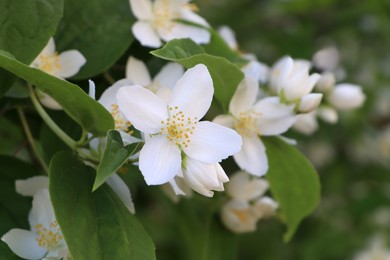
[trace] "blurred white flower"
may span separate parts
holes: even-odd
[[[41,70],[49,74],[62,79],[68,78],[73,76],[78,73],[80,69],[86,62],[85,57],[77,50],[71,50],[65,51],[59,54],[55,51],[55,43],[53,38],[50,38],[47,44],[41,52],[35,59],[30,66]],[[49,108],[59,110],[63,108],[52,98],[48,95],[41,91],[37,91],[38,97],[43,105]]]
[[[190,38],[195,42],[201,44],[208,43],[210,40],[210,32],[205,28],[189,25],[177,20],[184,20],[205,27],[209,27],[208,23],[193,11],[196,10],[196,6],[189,3],[191,0],[157,0],[153,1],[149,0],[130,0],[131,9],[138,21],[133,24],[132,31],[136,39],[144,46],[156,48],[160,47],[162,44],[162,40],[166,42],[174,39],[183,38]]]
[[[241,135],[243,142],[242,149],[237,153],[233,155],[234,158],[239,167],[256,176],[262,176],[268,171],[268,161],[265,150],[265,147],[259,136],[266,136],[279,135],[285,132],[294,124],[296,117],[293,111],[293,105],[289,105],[281,104],[278,97],[269,97],[256,101],[259,89],[258,82],[251,77],[245,77],[239,85],[234,95],[231,100],[229,107],[230,115],[219,115],[213,121],[219,124],[235,129]]]
[[[341,83],[336,85],[332,92],[331,92],[329,97],[329,101],[336,109],[341,110],[349,110],[357,108],[363,105],[363,104],[365,100],[365,95],[362,91],[361,87],[357,85],[346,83]]]
[[[369,247],[356,254],[353,260],[390,260],[390,249],[385,246],[385,242],[382,236],[378,235],[376,235],[376,236],[372,238],[369,244]]]
[[[297,107],[296,109],[301,112],[309,112],[315,109],[320,103],[322,98],[322,94],[316,93],[311,93],[320,76],[317,72],[310,75],[309,72],[311,65],[309,61],[301,60],[294,60],[290,57],[286,56],[276,62],[271,71],[270,80],[270,86],[273,91],[278,94],[283,102],[295,104]]]
[[[269,197],[265,196],[264,195],[268,188],[268,182],[262,179],[251,176],[246,172],[240,171],[233,175],[230,181],[226,186],[227,193],[231,199],[226,203],[224,205],[221,212],[221,218],[226,227],[234,232],[239,233],[255,231],[257,222],[261,219],[273,216],[279,204]]]
[[[198,187],[196,191],[202,189],[213,190],[220,190],[219,183],[224,180],[218,171],[203,173],[213,175],[212,179],[217,180],[218,185],[212,184],[198,175],[197,166],[193,165],[192,160],[199,161],[199,164],[214,164],[239,151],[242,143],[241,138],[235,131],[207,121],[198,122],[206,113],[210,107],[214,91],[211,77],[207,69],[203,64],[199,64],[185,72],[173,88],[167,103],[149,90],[137,85],[123,87],[118,91],[117,98],[119,106],[124,115],[136,128],[145,134],[145,144],[140,152],[139,167],[148,185],[159,185],[173,180],[175,176],[184,176],[191,187]],[[203,192],[204,195],[212,196],[212,193]]]
[[[220,35],[231,49],[237,51],[239,51],[239,47],[236,38],[235,33],[230,27],[226,26],[222,26],[218,28],[218,31]]]
[[[36,192],[33,196],[33,205],[28,218],[30,226],[30,230],[25,230],[17,228],[12,229],[4,235],[2,236],[1,240],[5,242],[15,254],[24,259],[40,259],[44,258],[59,259],[67,259],[69,252],[61,231],[59,226],[56,220],[50,198],[49,192],[47,188],[43,188],[36,191]],[[33,187],[24,186],[19,184],[19,190],[26,188],[29,189],[21,192],[24,194],[30,194],[39,186],[44,185],[46,181],[42,179],[35,179]],[[40,181],[42,185],[38,184]]]
[[[293,126],[293,129],[301,133],[308,135],[310,135],[315,132],[318,128],[318,123],[316,117],[316,111],[313,111],[309,113],[301,114],[297,115],[297,119]]]

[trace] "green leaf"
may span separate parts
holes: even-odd
[[[107,131],[114,128],[114,120],[110,113],[99,103],[91,98],[80,88],[78,86],[64,80],[57,78],[37,69],[32,68],[18,61],[14,58],[10,54],[0,50],[0,66],[34,85],[55,99],[62,107],[66,113],[84,129],[97,136],[105,136]]]
[[[66,0],[64,8],[64,16],[58,28],[56,39],[57,49],[60,51],[75,49],[79,50],[87,59],[87,63],[83,66],[78,74],[73,78],[78,79],[83,79],[90,78],[106,70],[116,62],[125,52],[133,41],[133,36],[131,32],[131,27],[135,20],[130,9],[129,0],[118,0],[114,2],[111,0],[96,0],[92,1]]]
[[[225,58],[211,55],[206,53],[204,49],[189,39],[177,39],[169,42],[162,48],[151,52],[154,55],[160,58],[181,63],[185,68],[190,68],[200,63],[206,65],[213,80],[216,98],[226,113],[228,110],[230,101],[239,83],[243,79],[244,75],[240,70],[238,66],[230,62]]]
[[[124,147],[123,142],[121,136],[119,132],[115,130],[111,130],[107,133],[106,144],[101,161],[97,169],[97,175],[93,187],[93,192],[98,188],[114,173],[126,162],[131,154],[134,154],[137,148],[141,144],[135,143],[125,146]]]
[[[267,137],[262,139],[266,147],[267,156],[269,161],[269,168],[266,177],[270,184],[270,189],[272,194],[280,206],[284,220],[287,226],[287,231],[284,236],[284,241],[289,241],[292,237],[302,219],[314,211],[320,200],[320,186],[319,177],[316,171],[309,161],[295,148],[276,137]]]
[[[62,16],[63,10],[63,0],[39,0],[27,1],[1,0],[0,5],[0,49],[4,50],[11,53],[20,61],[26,64],[30,64],[44,47],[47,43],[50,37],[54,35],[58,24]],[[12,86],[13,78],[10,74],[3,70],[0,70],[0,97]]]
[[[18,127],[5,117],[0,117],[0,137],[1,141],[0,150],[0,154],[5,155],[14,155],[23,141],[24,141],[24,138],[23,133],[19,127]]]
[[[92,194],[91,192],[95,176],[95,171],[90,167],[86,166],[70,152],[60,152],[53,157],[50,166],[50,183],[49,188],[53,205],[57,220],[60,226],[72,256],[75,259],[92,259],[96,260],[103,259],[155,259],[154,245],[149,236],[137,220],[127,209],[115,193],[106,184]]]
[[[38,173],[33,166],[29,164],[9,156],[0,156],[0,232],[0,236],[7,232],[13,228],[20,228],[29,229],[28,218],[28,213],[32,206],[32,198],[25,197],[15,192],[15,181],[21,179],[26,179],[33,176],[38,175]]]

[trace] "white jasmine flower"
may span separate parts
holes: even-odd
[[[316,67],[322,70],[329,71],[335,71],[337,68],[340,60],[340,56],[338,51],[337,48],[333,47],[326,47],[316,52],[313,56],[313,62],[315,66]]]
[[[390,248],[385,247],[385,242],[382,236],[378,235],[376,235],[376,236],[372,238],[370,242],[369,247],[355,255],[354,260],[389,260],[390,258]]]
[[[223,206],[221,214],[221,218],[226,227],[234,232],[238,233],[256,231],[256,224],[258,220],[272,216],[278,207],[278,203],[271,199],[271,198],[264,195],[268,188],[268,182],[262,179],[254,177],[243,171],[235,173],[226,187],[227,193],[232,199]]]
[[[159,48],[162,44],[161,40],[166,42],[178,38],[190,38],[195,42],[201,44],[208,43],[210,40],[210,32],[205,28],[190,25],[183,23],[177,20],[184,20],[205,27],[209,26],[203,18],[193,12],[196,8],[193,4],[189,4],[190,0],[157,0],[153,1],[149,0],[130,0],[131,9],[133,13],[138,20],[132,27],[132,31],[136,39],[139,40],[142,45],[155,48]]]
[[[49,74],[62,79],[68,78],[74,76],[86,62],[85,57],[77,50],[71,50],[65,51],[59,54],[55,51],[55,43],[53,38],[50,38],[46,46],[41,52],[35,59],[30,66],[41,70]],[[38,96],[42,104],[49,108],[58,110],[62,108],[55,100],[46,94],[38,90]]]
[[[226,26],[222,26],[218,28],[218,32],[222,38],[223,38],[226,43],[232,50],[239,51],[239,46],[236,39],[235,33],[230,27]]]
[[[277,62],[273,67],[271,71],[270,82],[270,86],[281,98],[284,102],[291,103],[296,103],[298,111],[305,112],[309,112],[316,108],[320,102],[323,94],[310,94],[320,77],[318,73],[309,74],[309,70],[311,65],[309,61],[299,60],[294,61],[291,57],[284,57]],[[307,102],[308,98],[310,101],[310,105],[306,104],[300,106],[300,102]],[[299,110],[303,108],[303,111]]]
[[[134,85],[139,85],[147,88],[158,95],[160,97],[167,101],[169,99],[170,93],[173,88],[178,80],[183,76],[184,72],[184,68],[180,64],[171,62],[166,64],[153,79],[152,79],[146,66],[143,62],[131,56],[130,56],[127,62],[126,69],[126,78],[132,81]]]
[[[268,161],[265,151],[265,147],[259,136],[266,136],[279,135],[289,129],[296,120],[293,111],[294,107],[290,105],[281,104],[278,97],[267,97],[256,102],[256,98],[259,90],[257,82],[250,77],[245,77],[238,87],[230,103],[229,108],[230,115],[220,115],[215,118],[213,122],[235,129],[241,136],[243,141],[242,150],[233,155],[234,158],[239,167],[256,176],[262,176],[268,171]]]
[[[336,123],[338,120],[338,114],[336,110],[334,108],[325,106],[322,106],[317,109],[317,116],[326,122],[332,124]]]
[[[145,144],[140,153],[139,166],[147,184],[152,185],[163,184],[170,181],[181,172],[182,166],[185,179],[194,181],[194,183],[188,183],[193,187],[205,187],[209,189],[217,189],[213,182],[212,188],[208,183],[204,182],[198,185],[194,179],[199,180],[199,175],[189,176],[195,172],[192,164],[187,161],[195,160],[205,164],[214,164],[237,152],[241,146],[241,138],[235,131],[207,121],[198,122],[206,113],[210,107],[214,91],[211,77],[207,69],[202,63],[186,71],[173,88],[167,103],[149,90],[137,85],[129,86],[119,89],[117,96],[119,106],[124,115],[136,128],[145,134]],[[214,175],[218,182],[223,181],[215,170],[214,173],[204,173]]]
[[[44,257],[50,257],[56,259],[66,258],[69,253],[67,249],[67,246],[59,226],[56,220],[52,206],[48,189],[41,189],[33,196],[33,205],[28,218],[30,226],[30,230],[25,230],[16,228],[11,230],[2,236],[1,240],[5,242],[15,254],[24,259],[41,259]]]
[[[252,232],[256,230],[256,227],[258,219],[250,204],[246,201],[236,200],[231,200],[224,204],[221,213],[221,219],[223,223],[227,228],[236,233]]]
[[[331,93],[329,97],[329,101],[336,109],[341,110],[349,110],[361,107],[365,100],[365,96],[360,86],[352,84],[347,83],[343,83],[341,84],[337,84],[334,89]]]

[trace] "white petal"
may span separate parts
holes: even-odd
[[[191,10],[187,8],[182,8],[184,9],[181,9],[180,15],[183,20],[189,21],[194,23],[200,25],[207,27],[209,27],[209,25],[205,19],[192,11]]]
[[[334,74],[330,72],[326,72],[322,74],[320,79],[317,82],[315,86],[315,89],[320,92],[325,93],[326,93],[332,90],[334,87],[336,80]]]
[[[16,192],[24,196],[34,196],[39,190],[44,189],[48,189],[49,185],[49,178],[46,176],[36,176],[23,180],[16,180],[15,184],[16,188]]]
[[[275,97],[269,97],[261,100],[254,105],[254,110],[260,114],[258,121],[257,120],[259,130],[261,135],[278,135],[286,131],[293,125],[296,120],[296,117],[293,111],[293,106],[289,105],[281,104],[279,98]]]
[[[36,89],[36,93],[41,103],[41,104],[50,109],[57,110],[62,110],[62,107],[57,101],[47,94],[43,92],[38,89]]]
[[[32,204],[32,208],[30,212],[28,217],[31,228],[34,228],[37,224],[41,224],[45,226],[49,226],[50,223],[55,220],[55,218],[54,211],[52,206],[48,189],[43,189],[41,190],[40,190],[34,195]]]
[[[146,87],[151,84],[151,77],[147,68],[144,62],[133,57],[131,55],[128,59],[126,66],[126,78],[132,81],[134,84]]]
[[[161,47],[162,43],[158,35],[150,23],[139,21],[133,25],[132,30],[133,33],[135,38],[141,43],[141,45],[148,47],[156,48]],[[138,0],[133,0],[136,1]]]
[[[294,67],[294,62],[292,58],[287,56],[285,56],[278,60],[273,67],[271,72],[270,79],[270,86],[273,90],[273,91],[277,93],[281,90],[282,86],[282,82],[292,71]]]
[[[293,128],[298,131],[304,134],[309,135],[315,132],[318,128],[318,123],[316,117],[316,111],[312,111],[312,112],[305,114],[301,114],[297,116],[297,121],[294,123]]]
[[[252,60],[254,61],[251,61],[241,69],[247,77],[251,77],[257,81],[264,82],[266,82],[267,81],[269,77],[270,71],[269,67],[267,65],[260,62],[256,60]]]
[[[117,100],[121,111],[129,121],[133,124],[135,128],[147,134],[154,134],[159,132],[161,128],[161,121],[166,120],[168,117],[167,106],[162,100],[149,90],[146,89],[140,86],[134,85],[136,86],[128,86],[120,88],[117,93]]]
[[[124,204],[126,208],[131,212],[129,213],[135,214],[135,210],[134,205],[129,188],[126,184],[117,174],[112,174],[106,181],[106,182],[113,190],[118,196]]]
[[[180,171],[181,165],[181,158],[180,149],[166,138],[166,136],[156,136],[147,140],[141,151],[139,161],[139,167],[148,185],[155,185],[162,184],[168,182]]]
[[[234,232],[238,233],[251,232],[256,230],[257,217],[254,215],[248,202],[244,201],[235,200],[231,200],[223,206],[221,214],[221,219],[226,227]]]
[[[363,104],[365,100],[365,95],[362,90],[360,86],[352,84],[346,83],[342,83],[344,84],[337,84],[329,97],[329,101],[336,109],[343,110],[349,110],[357,108],[363,105]]]
[[[121,79],[113,84],[113,85],[107,88],[102,94],[98,102],[104,106],[111,113],[113,109],[113,105],[117,105],[118,103],[116,97],[118,91],[121,87],[133,85],[132,81],[128,79]]]
[[[73,76],[77,74],[81,68],[86,62],[85,58],[79,51],[75,50],[67,50],[69,51],[62,52],[59,56],[59,62],[60,68],[57,73],[58,76],[62,78],[68,78]]]
[[[339,63],[340,57],[338,50],[334,47],[327,47],[320,50],[313,55],[313,62],[318,69],[329,71],[334,71]]]
[[[197,160],[187,157],[186,162],[185,169],[183,172],[184,177],[187,182],[194,190],[203,195],[209,197],[213,196],[212,190],[219,188],[220,184],[216,170],[213,164],[209,164],[203,163]]]
[[[238,44],[236,40],[236,37],[234,32],[230,27],[226,26],[221,26],[218,30],[218,31],[220,35],[231,49],[236,50],[238,49]]]
[[[208,121],[202,121],[197,124],[193,134],[190,138],[190,143],[187,148],[183,149],[185,153],[194,159],[201,161],[205,163],[212,163],[221,161],[229,156],[234,154],[240,150],[242,142],[241,137],[238,133],[233,130]]]
[[[231,177],[230,182],[227,184],[226,189],[227,193],[234,199],[248,201],[254,199],[263,195],[267,190],[269,186],[267,181],[263,179],[256,178],[252,178],[248,173],[243,171],[239,171]]]
[[[214,124],[215,123],[229,128],[234,128],[234,118],[232,116],[228,115],[220,115],[213,119]]]
[[[320,107],[319,109],[318,107],[317,113],[318,117],[319,117],[326,122],[331,124],[335,124],[338,120],[338,115],[337,111],[333,108],[329,107]]]
[[[172,108],[178,106],[180,111],[182,111],[186,117],[201,119],[206,113],[210,107],[214,91],[212,79],[206,66],[202,64],[199,64],[186,71],[176,84],[171,93],[171,96],[169,104]]]
[[[310,94],[303,96],[300,103],[299,108],[298,107],[299,112],[306,113],[312,111],[318,107],[321,102],[323,95],[324,94],[316,93],[310,93]]]
[[[158,33],[163,40],[168,42],[169,41],[174,39],[178,39],[189,38],[195,42],[195,43],[202,44],[206,44],[210,42],[210,38],[211,38],[210,32],[206,29],[201,28],[189,25],[187,25],[179,23],[173,23],[171,28],[169,26],[169,30],[165,28],[158,28]]]
[[[96,86],[94,82],[95,81],[89,80],[88,81],[89,85],[89,89],[88,94],[92,99],[96,100]]]
[[[166,64],[154,78],[153,81],[153,85],[158,85],[158,87],[165,87],[171,89],[173,89],[179,79],[183,76],[184,72],[184,69],[180,64],[171,62]]]
[[[257,200],[253,206],[253,211],[256,216],[260,218],[264,218],[269,217],[275,214],[275,212],[278,207],[278,203],[269,197],[263,197],[258,200]]]
[[[39,246],[36,241],[37,235],[33,232],[21,229],[12,229],[8,232],[2,236],[1,240],[5,242],[16,255],[22,258],[27,259],[40,259],[44,256],[47,251],[45,248]]]
[[[55,47],[55,42],[53,37],[51,37],[44,48],[41,52],[40,54],[47,55],[51,55],[55,53],[56,45]]]
[[[245,77],[240,83],[237,88],[230,102],[229,106],[229,110],[235,117],[239,117],[240,113],[249,111],[252,107],[256,100],[258,92],[259,86],[258,82],[254,79],[250,77]]]
[[[265,175],[268,170],[268,161],[267,156],[265,150],[265,146],[257,136],[250,137],[242,137],[243,142],[242,149],[237,153],[233,155],[236,162],[240,168],[255,176],[261,176]]]
[[[152,4],[150,0],[130,0],[130,3],[131,9],[134,15],[137,19],[150,19],[153,17],[152,10]]]

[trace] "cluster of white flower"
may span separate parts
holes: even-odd
[[[241,68],[245,76],[238,86],[230,102],[228,114],[218,116],[211,122],[201,120],[210,108],[214,93],[213,81],[206,65],[199,64],[185,71],[181,65],[174,63],[167,63],[156,76],[152,79],[146,65],[132,56],[128,59],[125,78],[108,87],[98,101],[111,113],[115,121],[115,128],[120,132],[125,144],[143,142],[144,144],[139,154],[134,155],[131,160],[136,160],[147,184],[152,185],[170,184],[176,195],[188,195],[188,187],[205,196],[212,197],[215,191],[222,191],[229,178],[219,163],[231,155],[237,164],[243,171],[232,176],[227,192],[231,199],[222,208],[222,220],[228,228],[235,232],[255,231],[257,220],[272,215],[277,208],[277,203],[268,197],[262,197],[268,188],[267,182],[259,178],[268,172],[268,161],[264,145],[261,140],[261,136],[280,136],[292,127],[304,133],[312,133],[317,127],[316,119],[317,115],[329,122],[337,121],[337,110],[353,109],[362,105],[364,97],[360,87],[350,84],[335,84],[335,78],[329,71],[321,75],[310,72],[311,62],[303,60],[295,60],[287,56],[278,61],[270,68],[257,60],[254,55],[242,55],[249,62]],[[205,20],[193,12],[196,8],[187,0],[130,0],[131,9],[138,20],[132,27],[133,34],[142,45],[154,48],[160,47],[165,42],[179,38],[190,38],[198,44],[208,43],[210,39],[209,26]],[[31,65],[57,77],[66,78],[75,75],[85,62],[85,58],[75,50],[65,52],[59,55],[55,52],[54,42],[51,38],[47,46]],[[234,51],[238,49],[233,33],[225,27],[220,33]],[[44,96],[41,101],[50,108],[59,108],[55,101],[46,102],[48,97]],[[124,197],[129,209],[133,210],[130,194],[126,190]],[[129,128],[133,127],[141,133],[142,140],[135,138]],[[91,141],[91,148],[97,151],[100,141]],[[6,234],[3,238],[7,242],[10,235]],[[326,101],[326,105],[320,105],[322,100]]]

